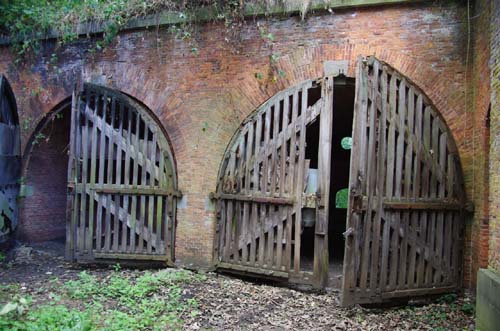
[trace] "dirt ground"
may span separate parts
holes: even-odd
[[[473,301],[469,295],[459,296],[449,295],[425,304],[410,303],[406,306],[389,308],[363,308],[359,306],[344,308],[339,305],[339,293],[335,289],[323,294],[306,292],[268,283],[259,283],[215,273],[207,273],[203,281],[184,284],[182,295],[186,298],[193,298],[198,302],[197,314],[185,314],[183,329],[188,330],[474,330]],[[86,270],[91,274],[102,279],[114,271],[112,267],[97,267],[81,266],[65,262],[62,256],[64,245],[56,241],[28,246],[20,245],[8,252],[5,259],[0,265],[0,285],[17,284],[24,294],[33,296],[35,301],[42,301],[47,294],[42,290],[47,283],[56,281],[62,285],[69,280],[76,279],[82,270]],[[122,268],[121,272],[139,276],[144,270],[128,269]]]

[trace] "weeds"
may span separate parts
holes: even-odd
[[[116,266],[114,271],[107,277],[99,279],[85,271],[81,272],[76,280],[67,281],[62,287],[53,288],[54,292],[49,292],[50,303],[41,306],[31,305],[28,300],[22,299],[23,309],[19,311],[20,299],[12,300],[5,305],[3,309],[8,310],[0,318],[0,329],[17,330],[70,330],[87,331],[102,330],[106,331],[117,330],[150,330],[181,329],[183,322],[182,315],[197,314],[197,300],[184,298],[182,286],[187,283],[205,280],[204,277],[187,271],[162,270],[157,272],[145,272],[136,277]],[[51,282],[50,286],[54,286],[56,282]],[[12,288],[10,294],[17,289]]]

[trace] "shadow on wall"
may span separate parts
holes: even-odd
[[[24,241],[31,242],[60,239],[64,240],[65,236],[66,209],[67,203],[67,175],[70,127],[70,103],[66,103],[51,113],[49,117],[33,135],[26,150],[25,166],[23,176],[24,186],[22,194],[22,206],[20,212],[20,225],[18,231],[18,238]]]

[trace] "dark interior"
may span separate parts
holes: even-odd
[[[329,210],[329,235],[328,244],[329,248],[330,278],[340,279],[344,254],[344,238],[343,233],[346,229],[347,208],[336,208],[336,197],[339,190],[348,188],[350,165],[350,149],[344,149],[341,144],[342,138],[351,137],[352,133],[355,86],[354,79],[338,77],[335,81],[333,104],[333,126],[332,130],[331,171]],[[306,135],[306,146],[305,157],[310,163],[310,168],[317,169],[318,165],[318,152],[320,119],[308,125]],[[301,237],[301,270],[312,271],[314,255],[314,227],[303,227]],[[321,92],[321,88],[311,89],[313,95]]]
[[[335,82],[335,86],[333,102],[333,129],[332,138],[330,187],[329,216],[329,251],[330,263],[342,263],[344,255],[344,238],[343,234],[346,229],[347,208],[336,208],[336,196],[338,191],[342,189],[348,188],[350,167],[350,150],[342,149],[341,142],[342,138],[347,137],[351,137],[352,133],[353,119],[354,95],[354,79],[338,78]]]

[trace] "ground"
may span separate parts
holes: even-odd
[[[369,309],[356,306],[342,309],[339,304],[339,294],[335,289],[322,294],[300,291],[270,283],[259,283],[215,273],[200,273],[179,269],[154,269],[150,270],[128,269],[116,265],[107,267],[81,266],[65,262],[61,254],[63,246],[57,243],[46,243],[30,246],[20,245],[6,254],[1,255],[0,272],[0,330],[7,330],[341,330],[474,330],[473,302],[469,296],[446,295],[426,304],[410,304],[402,307]]]

